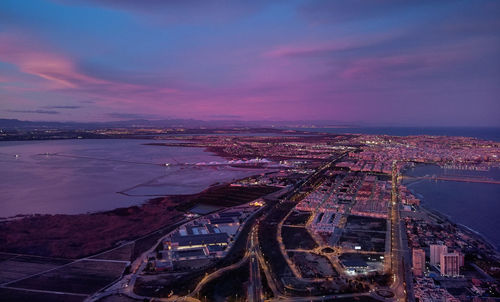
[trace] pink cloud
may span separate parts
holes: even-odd
[[[6,35],[0,35],[0,60],[17,66],[20,72],[37,77],[46,81],[41,88],[48,90],[71,91],[75,93],[81,93],[109,100],[119,101],[128,98],[153,98],[162,95],[176,93],[176,89],[165,87],[155,88],[153,93],[151,88],[146,85],[135,84],[105,79],[87,74],[79,70],[76,60],[70,57],[52,50],[45,45],[17,37]],[[5,80],[14,81],[13,76]]]
[[[17,37],[5,35],[0,35],[0,60],[16,65],[21,72],[39,77],[46,80],[51,84],[50,88],[76,88],[79,83],[86,83],[99,84],[104,82],[102,81],[85,75],[78,72],[73,61],[62,55],[52,52],[45,51]]]
[[[393,40],[404,35],[404,31],[401,29],[393,29],[391,31],[366,35],[359,34],[340,37],[335,37],[335,39],[327,40],[321,40],[309,41],[293,44],[277,46],[263,54],[263,57],[277,58],[292,57],[319,57],[327,55],[332,55],[337,52],[346,51],[378,45],[385,42]]]
[[[453,70],[454,66],[476,59],[477,58],[468,51],[472,44],[470,43],[461,43],[459,44],[435,48],[429,48],[424,51],[415,52],[397,55],[390,55],[374,57],[365,57],[357,58],[347,62],[346,66],[339,74],[340,78],[346,79],[367,78],[377,79],[380,78],[390,78],[407,77],[423,75],[437,75],[441,71],[446,71]]]

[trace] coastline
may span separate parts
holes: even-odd
[[[174,195],[162,198],[152,198],[141,205],[119,208],[112,210],[81,214],[39,214],[23,216],[18,219],[0,222],[0,240],[3,244],[1,245],[0,252],[25,254],[49,257],[58,257],[70,259],[74,259],[98,253],[113,247],[119,242],[130,241],[180,221],[183,217],[182,212],[175,210],[182,201]]]
[[[196,194],[178,195],[171,195],[150,199],[141,205],[119,208],[113,210],[81,214],[44,214],[24,216],[14,220],[0,222],[0,252],[25,254],[49,257],[58,257],[72,259],[84,257],[105,251],[116,246],[117,243],[125,241],[133,241],[140,237],[170,226],[184,219],[184,214],[196,204],[212,204],[222,207],[228,207],[248,202],[277,191],[277,187],[256,187],[250,188],[232,187],[227,183],[215,184]],[[219,196],[226,196],[229,200],[221,200]]]
[[[420,182],[425,180],[419,180],[405,185],[410,189],[411,193],[416,196],[421,200],[421,205],[419,206],[426,214],[430,214],[439,217],[439,218],[457,226],[461,231],[476,238],[483,242],[493,250],[497,256],[500,256],[500,250],[487,236],[476,230],[464,224],[455,222],[452,216],[441,212],[437,210],[432,208],[429,204],[425,202],[425,198],[422,194],[416,193],[412,188],[411,190],[410,185],[416,183]]]
[[[426,204],[418,206],[422,211],[428,215],[435,216],[449,223],[454,225],[463,232],[479,241],[481,241],[493,251],[497,257],[500,256],[500,251],[493,242],[492,242],[483,234],[465,225],[460,223],[456,223],[451,216],[442,213],[437,210],[429,208]]]
[[[443,220],[448,222],[456,226],[459,230],[476,239],[478,239],[491,249],[498,256],[500,256],[500,243],[495,243],[493,239],[490,238],[485,234],[464,223],[457,222],[455,217],[451,214],[447,214],[441,211],[434,208],[428,201],[433,196],[424,195],[416,190],[413,186],[429,180],[423,179],[416,180],[412,180],[402,184],[407,187],[412,194],[417,197],[421,201],[420,208],[425,212],[436,216]],[[419,165],[426,166],[424,165],[438,166],[435,164],[429,164],[425,163]],[[403,170],[402,174],[406,175],[409,170]]]
[[[4,198],[1,203],[4,210],[0,213],[0,222],[12,221],[40,214],[64,214],[73,215],[111,211],[115,209],[144,205],[150,198],[174,195],[186,195],[199,193],[212,186],[271,171],[260,167],[196,166],[196,162],[222,162],[227,160],[215,153],[207,151],[205,147],[194,148],[190,146],[175,148],[158,148],[143,146],[145,142],[153,142],[153,140],[102,140],[67,140],[31,142],[10,142],[0,143],[2,165],[4,172],[1,178],[4,185],[0,191]],[[182,162],[193,163],[187,167],[175,165],[176,159]],[[172,167],[165,167],[160,163],[173,162]],[[74,156],[50,156],[45,153],[69,155]],[[136,165],[137,154],[144,157]]]

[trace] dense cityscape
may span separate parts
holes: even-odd
[[[293,130],[235,129],[185,135],[190,129],[124,129],[91,130],[63,135],[94,136],[104,139],[128,137],[139,140],[148,133],[152,139],[149,148],[203,148],[222,157],[223,161],[190,163],[176,162],[156,165],[205,166],[216,167],[228,165],[240,169],[255,169],[254,175],[229,182],[216,184],[197,194],[155,198],[139,207],[119,209],[101,214],[20,216],[5,219],[1,225],[2,257],[2,281],[0,292],[9,300],[36,299],[35,296],[56,301],[127,301],[143,300],[160,301],[208,301],[224,299],[257,301],[278,300],[310,301],[314,300],[363,301],[480,301],[500,297],[499,280],[500,261],[496,248],[479,235],[435,211],[422,207],[421,202],[407,187],[408,183],[425,180],[447,182],[480,182],[498,184],[498,180],[455,173],[440,175],[410,176],[405,172],[419,165],[436,165],[448,171],[485,171],[499,168],[500,143],[462,137],[415,136],[401,137],[378,135],[311,133]],[[85,230],[81,235],[59,243],[82,247],[76,251],[62,247],[50,248],[54,223],[61,229],[74,230],[78,228]],[[58,131],[30,130],[30,138],[61,139]],[[20,130],[3,132],[3,139],[18,138]],[[96,232],[106,232],[106,240],[91,241],[100,237]],[[110,221],[94,220],[95,215],[106,215]],[[126,215],[128,221],[117,223],[114,218]],[[38,231],[30,230],[36,224]]]
[[[500,302],[500,0],[485,0],[89,0],[0,0],[0,302],[261,302],[266,301],[403,302]]]

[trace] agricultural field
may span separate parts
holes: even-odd
[[[0,283],[5,283],[28,277],[28,276],[46,271],[71,262],[70,260],[33,256],[15,256],[8,254],[0,254],[0,275]]]
[[[108,262],[100,261],[85,260],[81,261],[77,261],[42,274],[38,275],[10,284],[12,287],[29,289],[55,291],[68,293],[83,294],[90,294],[95,292],[106,286],[121,276],[127,264],[118,262]]]
[[[99,254],[91,258],[94,259],[101,259],[112,260],[129,261],[131,260],[134,249],[134,243],[129,243],[129,244],[122,246],[104,253]]]
[[[33,302],[48,302],[46,301],[55,302],[81,302],[85,300],[86,296],[84,295],[58,294],[25,291],[6,288],[0,288],[0,302],[26,301]]]

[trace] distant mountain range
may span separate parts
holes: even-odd
[[[99,122],[63,122],[41,121],[26,121],[15,119],[0,119],[0,129],[22,129],[26,130],[33,129],[88,129],[111,128],[116,128],[169,127],[194,128],[218,128],[241,127],[261,128],[278,127],[306,128],[317,127],[356,127],[356,126],[338,123],[334,123],[330,121],[281,121],[277,122],[273,121],[249,121],[227,120],[214,120],[208,121],[192,119],[176,119],[154,120],[139,119],[119,121]]]

